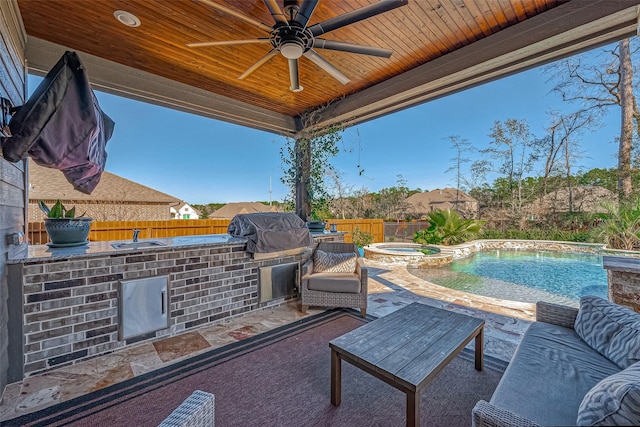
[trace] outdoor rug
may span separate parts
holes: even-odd
[[[405,426],[405,394],[345,362],[342,363],[342,403],[338,408],[330,404],[330,354],[329,341],[364,324],[373,318],[363,319],[357,311],[337,309],[328,311],[244,340],[193,357],[186,360],[69,401],[2,423],[7,426],[71,425],[76,426],[156,426],[196,389],[215,394],[215,426]],[[464,350],[422,392],[421,412],[423,426],[470,426],[471,411],[477,400],[490,398],[506,367],[506,362],[485,356],[485,369],[479,372],[474,369],[473,352]]]

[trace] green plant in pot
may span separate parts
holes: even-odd
[[[39,207],[47,216],[44,221],[47,232],[51,241],[51,246],[73,246],[87,243],[87,239],[90,229],[92,218],[83,216],[75,217],[75,207],[68,209],[64,206],[60,200],[57,200],[55,204],[50,208],[42,201],[39,202]]]
[[[324,232],[327,223],[324,219],[330,217],[330,212],[329,214],[327,204],[324,199],[312,201],[312,206],[311,215],[307,219],[307,226],[311,232],[321,233]]]
[[[373,234],[360,230],[357,226],[352,233],[352,241],[358,248],[362,248],[369,245],[369,244],[373,243],[374,239]]]

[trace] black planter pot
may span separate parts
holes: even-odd
[[[79,217],[77,218],[45,218],[45,227],[46,229],[52,244],[57,245],[68,245],[86,242],[89,234],[92,218],[84,217]]]
[[[326,222],[320,221],[309,221],[308,223],[307,221],[307,226],[310,232],[315,233],[320,233],[324,232],[326,226]]]

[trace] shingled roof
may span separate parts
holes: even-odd
[[[66,179],[61,171],[40,166],[30,160],[29,165],[29,200],[48,200],[99,201],[135,202],[142,203],[163,203],[175,206],[182,201],[177,198],[105,171],[102,176],[97,187],[90,195],[77,191]]]
[[[415,216],[423,215],[435,209],[453,209],[470,214],[475,214],[477,210],[477,200],[462,191],[459,191],[454,188],[443,188],[414,194],[405,199],[406,207],[407,211]]]
[[[223,206],[209,215],[208,218],[233,218],[238,214],[242,214],[262,212],[275,212],[277,208],[257,202],[236,202],[234,203],[229,203]]]

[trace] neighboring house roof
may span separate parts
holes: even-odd
[[[572,212],[605,212],[605,209],[600,206],[602,201],[617,201],[617,197],[615,193],[603,187],[597,186],[581,186],[572,188],[573,199],[572,208]],[[569,191],[568,187],[563,187],[539,198],[527,206],[527,210],[533,213],[540,213],[548,211],[561,212],[569,212]]]
[[[209,215],[208,218],[232,218],[239,214],[263,212],[273,212],[277,211],[275,207],[256,202],[237,202],[233,203],[229,203],[223,206]]]
[[[475,199],[462,191],[459,191],[453,188],[443,188],[420,193],[416,193],[405,199],[405,202],[408,206],[408,210],[417,213],[425,213],[434,209],[454,209],[456,206],[456,199],[460,203],[477,203],[476,199]]]
[[[90,195],[77,191],[66,179],[61,171],[41,166],[30,160],[29,165],[29,200],[49,200],[100,201],[136,202],[141,203],[165,203],[171,205],[176,205],[182,201],[177,198],[105,171],[102,175],[99,183],[95,189]]]

